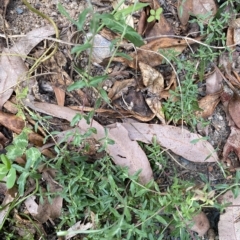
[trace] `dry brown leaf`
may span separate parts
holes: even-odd
[[[190,15],[191,11],[192,13],[193,5],[193,0],[181,0],[179,1],[178,2],[178,16],[180,21],[182,25],[187,25]]]
[[[191,230],[197,232],[200,237],[206,234],[209,228],[210,228],[210,224],[208,219],[205,213],[204,212],[200,212],[200,213],[196,215],[193,217],[193,221],[194,225],[191,228]]]
[[[240,233],[239,228],[240,230],[240,209],[239,205],[240,199],[240,195],[236,198],[234,198],[232,191],[228,191],[221,196],[220,196],[218,200],[219,200],[220,204],[229,203],[231,203],[231,205],[225,208],[225,212],[220,215],[220,219],[218,223],[218,226],[219,240],[239,240],[240,238]]]
[[[65,91],[58,87],[53,87],[54,92],[57,100],[58,105],[60,106],[64,106],[65,98]]]
[[[233,34],[234,36],[234,29],[233,28],[229,28],[227,29],[226,44],[227,46],[234,45]],[[232,46],[231,49],[235,49],[235,46]]]
[[[240,96],[238,95],[239,94],[234,92],[233,95],[233,96],[230,100],[228,106],[228,110],[231,117],[238,128],[240,128]]]
[[[188,41],[171,38],[159,38],[146,44],[139,48],[137,48],[137,51],[131,54],[132,59],[134,60],[129,60],[125,58],[120,57],[116,57],[115,56],[114,61],[118,61],[128,65],[129,66],[136,69],[138,66],[138,62],[142,62],[151,66],[152,67],[160,65],[162,62],[162,56],[157,52],[161,49],[166,49],[173,50],[178,54],[179,54],[185,49],[188,44],[192,44],[196,42],[189,40]],[[200,41],[201,37],[194,39]]]
[[[0,122],[2,125],[16,133],[20,134],[25,125],[25,123],[23,119],[15,115],[7,113],[0,111]]]
[[[142,116],[139,114],[130,110],[119,109],[115,110],[109,109],[96,109],[88,107],[80,106],[69,106],[71,109],[76,110],[82,112],[87,112],[94,111],[100,115],[104,116],[102,117],[115,118],[124,118],[128,117],[128,118],[132,117],[137,119],[143,122],[147,122],[153,119],[155,116],[153,113],[149,115],[144,115]]]
[[[137,171],[141,169],[142,170],[139,176],[141,183],[145,184],[152,180],[152,170],[150,166],[149,162],[144,152],[135,141],[131,141],[128,136],[127,132],[121,125],[117,124],[115,129],[110,129],[108,135],[109,138],[115,141],[115,145],[107,145],[106,151],[112,156],[113,160],[117,165],[129,167],[129,173],[133,174]],[[78,112],[68,108],[46,103],[40,103],[24,101],[26,105],[35,110],[46,114],[67,120],[70,122],[73,118]],[[96,128],[97,133],[92,135],[97,141],[106,137],[104,128],[100,124],[93,120],[91,127]],[[86,131],[90,127],[85,120],[81,120],[78,125],[81,130]]]
[[[208,95],[204,97],[198,102],[199,108],[200,108],[204,111],[197,111],[196,114],[199,117],[206,118],[210,117],[213,113],[216,107],[220,100],[221,90],[219,93],[213,94]]]
[[[8,100],[11,95],[16,84],[21,81],[25,78],[25,74],[28,70],[24,62],[25,58],[34,46],[35,46],[44,39],[50,35],[55,33],[53,26],[48,25],[47,26],[34,30],[30,32],[20,39],[12,48],[8,49],[7,48],[3,49],[2,54],[0,60],[0,110],[4,103]]]
[[[72,238],[77,235],[77,233],[73,233],[71,232],[79,230],[84,231],[85,231],[92,228],[93,226],[93,224],[89,222],[87,223],[83,223],[80,221],[76,223],[72,226],[72,227],[67,230],[69,232],[65,237],[64,239],[67,240]]]
[[[154,94],[155,96],[160,97],[162,90],[163,92],[164,86],[164,81],[163,77],[161,73],[154,69],[150,66],[144,63],[140,62],[139,63],[139,67],[141,71],[143,79],[143,84],[147,87],[150,94]]]
[[[219,72],[220,71],[214,71],[212,74],[207,77],[206,82],[206,94],[213,94],[219,92],[222,88],[222,77]]]
[[[130,139],[137,141],[141,141],[147,143],[152,143],[153,136],[156,136],[157,140],[160,145],[189,160],[195,162],[214,162],[218,161],[218,157],[214,149],[210,143],[205,140],[201,139],[202,136],[192,133],[187,130],[177,127],[166,125],[162,125],[139,123],[133,123],[129,124],[123,123],[123,125],[128,131]],[[191,143],[192,140],[196,143]]]
[[[28,138],[29,142],[36,146],[41,147],[43,146],[44,138],[40,135],[38,133],[32,132],[28,134]]]
[[[134,79],[125,79],[127,80],[120,81],[116,81],[113,86],[110,90],[108,94],[109,99],[113,100],[112,101],[120,97],[129,90],[127,89],[132,86],[132,87],[136,86],[136,80]]]
[[[235,152],[238,157],[239,161],[240,159],[240,130],[237,128],[232,126],[231,128],[231,132],[223,149],[223,160],[225,160],[227,159],[230,152]]]
[[[159,101],[159,99],[155,97],[151,97],[153,98],[148,98],[146,99],[146,103],[147,103],[149,107],[155,115],[161,122],[162,124],[166,124],[164,112],[162,108],[161,101]]]
[[[217,7],[216,4],[214,0],[194,0],[193,3],[193,7],[192,14],[195,16],[199,15],[206,16],[206,15],[208,16],[205,21],[205,24],[207,24],[209,20],[213,15],[214,17],[217,11]],[[208,14],[211,13],[210,15]]]
[[[3,106],[9,113],[16,114],[18,113],[18,109],[16,105],[17,104],[15,104],[12,102],[8,100],[8,102],[7,100]]]

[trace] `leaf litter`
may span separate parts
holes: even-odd
[[[113,101],[122,98],[127,109],[123,110],[119,107],[117,111],[122,118],[128,116],[146,122],[153,120],[155,116],[164,124],[166,123],[161,103],[169,97],[169,90],[176,87],[176,81],[172,78],[168,85],[161,73],[152,68],[161,64],[163,60],[162,55],[158,53],[160,49],[174,50],[176,55],[180,54],[190,45],[201,40],[201,36],[192,40],[181,40],[170,37],[154,39],[157,34],[168,35],[174,35],[174,30],[162,14],[160,21],[155,21],[151,24],[146,24],[146,20],[149,15],[149,7],[145,7],[140,23],[142,31],[148,39],[148,43],[138,48],[131,54],[132,60],[121,57],[115,57],[114,61],[122,62],[132,68],[141,70],[142,80],[129,79],[115,82],[108,93],[108,97]],[[107,151],[113,159],[114,163],[121,166],[128,166],[131,176],[140,170],[140,180],[142,184],[146,184],[153,179],[153,173],[146,155],[137,141],[141,141],[150,144],[155,136],[161,146],[190,161],[199,163],[219,161],[218,156],[211,144],[202,136],[196,133],[192,133],[180,126],[176,127],[168,125],[139,123],[135,121],[128,123],[117,123],[107,126],[109,137],[116,143],[107,147]],[[12,48],[3,50],[0,61],[0,90],[2,94],[0,102],[1,107],[5,104],[12,94],[16,85],[20,82],[25,80],[28,69],[24,61],[29,52],[41,41],[55,32],[48,26],[30,32],[25,39],[18,41]],[[234,91],[232,95],[222,91],[221,77],[216,70],[211,76],[206,79],[206,96],[197,101],[201,110],[197,114],[204,118],[211,117],[220,101],[225,105],[225,110],[231,126],[231,133],[224,147],[222,155],[225,160],[231,151],[235,151],[239,159],[239,124],[238,120],[239,96]],[[28,99],[24,100],[24,104],[35,111],[66,120],[70,122],[77,112],[67,107],[63,107],[66,100],[66,87],[73,83],[70,76],[54,61],[52,69],[45,66],[50,71],[54,69],[57,73],[55,79],[52,77],[52,85],[59,106],[47,103],[38,103]],[[46,197],[40,205],[35,202],[34,195],[25,201],[26,206],[35,219],[42,223],[59,217],[62,209],[62,199],[59,195],[50,202]],[[194,1],[180,1],[177,9],[180,21],[183,25],[187,24],[190,15],[209,14],[209,18],[216,14],[217,7],[214,1],[206,1],[202,0]],[[13,132],[20,133],[24,125],[24,121],[15,115],[2,112],[1,124]],[[41,174],[49,187],[51,193],[60,193],[62,189],[55,180],[50,170],[45,169]],[[203,236],[209,228],[208,221],[204,215],[202,219],[200,213],[199,220],[193,219],[197,224],[198,220],[201,225],[191,230],[198,232],[199,236]],[[225,64],[225,76],[237,86],[238,78],[237,73],[229,64]],[[97,133],[93,135],[97,141],[105,137],[105,128],[93,119],[91,126],[97,129]],[[96,109],[90,107],[86,110],[89,104],[85,92],[77,90],[84,106],[78,106],[79,111],[91,111]],[[83,230],[93,228],[91,223],[83,224],[80,220],[71,228]],[[77,126],[82,131],[86,131],[90,126],[82,119]],[[114,116],[115,110],[102,108],[95,111]],[[232,23],[233,33],[233,43],[237,42],[237,27]],[[153,6],[151,8],[156,10],[160,6],[157,1],[152,1]],[[109,53],[94,62],[100,63],[111,54]],[[33,144],[42,146],[43,138]],[[66,82],[61,82],[61,74],[65,75]],[[1,211],[3,223],[6,213],[5,211]],[[139,109],[143,103],[147,104],[140,111]],[[146,86],[147,94],[141,93]],[[103,40],[100,34],[100,46]],[[201,230],[203,221],[205,228]],[[224,233],[220,232],[220,240]],[[9,56],[16,53],[18,56]],[[4,191],[5,197],[9,195]],[[145,113],[152,111],[149,115]],[[73,237],[69,235],[66,239]],[[38,138],[35,136],[33,141]],[[3,142],[7,140],[3,138]]]

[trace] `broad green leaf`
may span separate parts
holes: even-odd
[[[22,156],[25,150],[25,148],[21,148],[13,145],[10,145],[6,147],[7,153],[6,152],[7,157],[11,160],[15,160],[18,157]]]
[[[5,177],[9,170],[6,166],[7,165],[1,164],[0,165],[0,180],[1,180]]]
[[[83,51],[90,48],[91,46],[91,44],[90,43],[86,43],[82,45],[78,45],[72,48],[71,50],[71,54],[77,53],[78,54],[79,54]]]
[[[151,22],[155,20],[155,16],[150,16],[147,20],[147,22]]]
[[[26,148],[28,144],[27,129],[26,131],[22,131],[21,134],[14,138],[13,143],[15,145],[19,148]]]
[[[16,170],[15,168],[11,168],[7,176],[6,185],[8,189],[12,188],[14,186],[16,179]]]
[[[117,11],[114,15],[115,18],[118,19],[122,16],[124,17],[135,12],[136,11],[137,11],[149,5],[148,3],[137,3],[133,5],[121,10],[117,10]]]
[[[1,159],[4,164],[9,171],[11,167],[11,163],[10,160],[5,156],[7,155],[2,154],[1,157]]]
[[[115,55],[115,56],[119,56],[125,58],[130,61],[134,59],[129,55],[125,53],[121,52],[117,52]]]
[[[72,91],[78,89],[80,89],[87,86],[86,82],[82,80],[80,81],[78,81],[71,85],[67,88],[68,91]]]
[[[156,13],[154,9],[151,9],[150,12],[151,15],[155,15]]]
[[[41,153],[37,148],[33,147],[32,147],[27,150],[26,151],[26,155],[27,161],[25,167],[25,169],[30,169],[28,168],[33,167],[33,164],[41,157]]]
[[[158,8],[156,11],[156,16],[160,16],[163,11],[163,9],[162,8]]]

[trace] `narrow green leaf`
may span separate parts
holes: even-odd
[[[71,22],[76,25],[79,24],[71,18],[69,14],[63,6],[59,3],[58,3],[57,7],[59,12],[63,15]]]
[[[16,170],[15,168],[11,168],[7,176],[6,185],[8,189],[12,188],[14,186],[16,179]]]
[[[134,59],[129,55],[125,53],[121,52],[117,52],[115,56],[119,56],[125,58],[130,61]]]
[[[23,196],[24,195],[24,191],[26,182],[27,177],[28,179],[29,173],[30,172],[23,172],[19,177],[17,181],[19,193],[20,196]]]
[[[141,36],[131,27],[127,25],[123,22],[119,20],[117,20],[110,14],[102,14],[101,17],[102,21],[106,26],[107,27],[113,31],[120,34],[124,34],[124,36],[122,36],[131,42],[136,46],[139,47],[143,45],[144,45],[144,43]]]
[[[82,118],[82,115],[79,113],[77,113],[73,118],[70,124],[71,127],[75,126]]]
[[[86,82],[82,80],[77,82],[76,82],[68,87],[67,89],[68,91],[72,91],[78,89],[80,89],[87,86]]]
[[[105,90],[104,89],[100,89],[99,92],[101,96],[106,103],[110,103],[108,96]]]
[[[107,79],[109,77],[106,75],[102,76],[97,76],[90,79],[89,86],[96,86],[100,83]]]
[[[71,50],[71,54],[77,53],[78,54],[79,54],[83,51],[90,48],[91,46],[91,44],[90,43],[86,43],[82,45],[78,45],[72,48]]]
[[[80,32],[83,28],[83,26],[85,22],[87,14],[92,10],[89,8],[88,8],[84,10],[83,11],[81,14],[79,14],[78,18],[77,27]]]

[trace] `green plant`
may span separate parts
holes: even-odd
[[[1,159],[3,163],[4,164],[0,164],[0,180],[6,178],[6,185],[8,189],[12,188],[16,180],[16,170],[12,165],[11,161],[5,156],[7,155],[1,155]]]
[[[1,159],[3,163],[0,170],[1,172],[1,178],[6,176],[7,188],[12,188],[17,178],[18,191],[20,196],[23,196],[26,182],[27,178],[30,177],[37,179],[41,176],[37,172],[37,168],[42,160],[41,153],[37,148],[33,147],[28,148],[28,144],[27,135],[30,130],[24,129],[21,134],[14,138],[12,144],[6,147],[7,152],[6,155],[1,155]],[[24,154],[26,157],[26,163],[23,167],[13,162],[19,157],[22,157]],[[18,172],[20,176],[16,177],[16,172]]]
[[[163,11],[163,7],[162,9],[161,7],[156,10],[156,11],[153,9],[150,10],[150,15],[147,20],[147,22],[151,22],[155,20],[158,20],[159,22],[160,18],[160,17]]]

